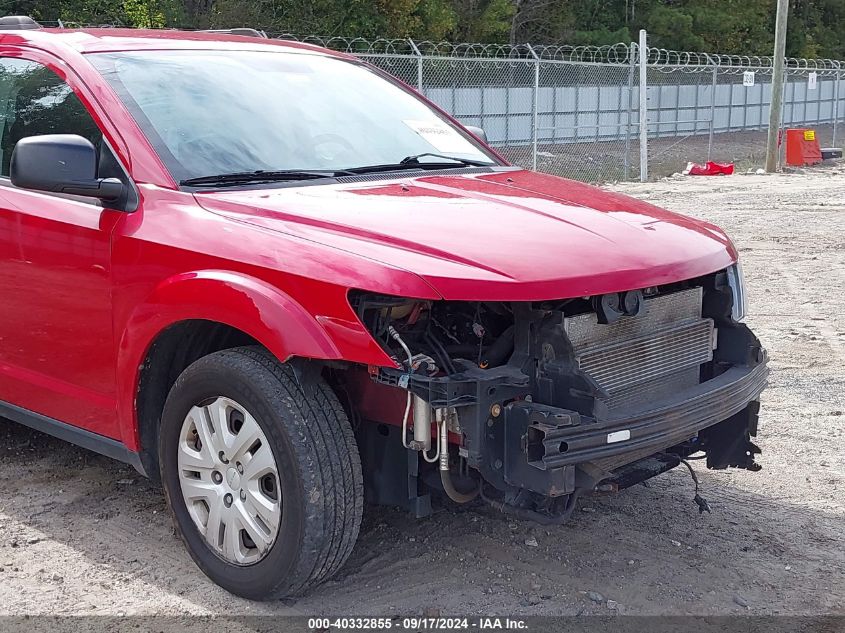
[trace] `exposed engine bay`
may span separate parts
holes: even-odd
[[[622,489],[676,466],[689,457],[706,458],[708,468],[738,467],[757,470],[754,454],[761,452],[749,439],[756,434],[758,398],[766,383],[765,353],[757,339],[741,321],[743,296],[734,271],[729,270],[675,284],[588,297],[538,302],[468,302],[424,301],[354,292],[349,298],[361,321],[396,362],[396,368],[375,368],[369,377],[378,389],[357,390],[359,400],[382,397],[394,407],[362,406],[364,421],[400,426],[392,443],[409,456],[410,476],[442,490],[454,501],[465,502],[479,495],[498,508],[546,522],[558,522],[569,515],[579,494]],[[387,398],[387,392],[405,393],[403,398]],[[413,481],[408,488],[413,499]]]

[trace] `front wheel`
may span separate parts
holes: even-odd
[[[259,348],[251,347],[220,351],[197,360],[180,375],[169,394],[163,412],[159,447],[162,481],[178,532],[198,566],[217,584],[240,597],[261,600],[297,595],[332,576],[349,556],[358,534],[363,508],[363,487],[360,461],[352,429],[335,394],[321,378],[304,391],[290,369]]]

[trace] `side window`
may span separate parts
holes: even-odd
[[[102,144],[102,134],[86,109],[67,83],[47,67],[35,62],[10,58],[0,58],[0,158],[0,176],[8,177],[11,155],[16,143],[24,137],[48,134],[78,134],[89,140],[99,149]]]

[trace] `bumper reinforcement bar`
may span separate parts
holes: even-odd
[[[751,402],[757,399],[767,383],[768,370],[764,361],[757,365],[732,367],[717,377],[675,395],[669,400],[650,403],[636,410],[625,410],[625,417],[611,417],[598,421],[587,421],[576,413],[523,401],[514,402],[506,407],[506,425],[511,427],[507,435],[523,434],[522,450],[530,465],[541,470],[550,470],[631,453],[634,457],[655,452],[687,440],[701,430],[725,420],[741,411]]]

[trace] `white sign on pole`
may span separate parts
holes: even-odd
[[[746,71],[743,75],[743,86],[750,87],[755,85],[755,71]]]
[[[817,90],[817,72],[810,72],[808,76],[808,90]]]

